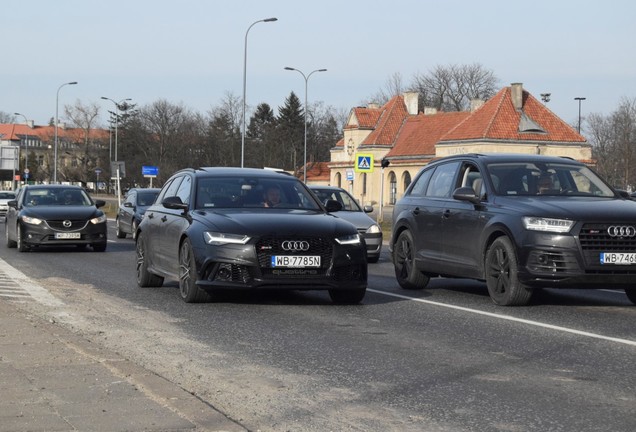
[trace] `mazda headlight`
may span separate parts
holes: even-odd
[[[207,244],[213,245],[236,244],[246,244],[250,240],[250,236],[239,234],[232,234],[216,232],[204,232],[204,238]]]
[[[347,245],[360,244],[361,242],[361,238],[359,234],[351,234],[353,235],[349,235],[341,237],[335,238],[336,242],[342,245]]]
[[[565,233],[570,231],[575,222],[570,220],[535,217],[524,217],[523,220],[524,227],[528,230],[558,233]]]
[[[90,223],[95,224],[104,223],[107,221],[107,217],[106,215],[102,215],[91,219],[90,222]]]
[[[43,221],[41,219],[24,215],[20,217],[23,223],[34,225],[38,225],[42,224]]]
[[[366,232],[371,234],[380,233],[381,231],[381,230],[379,226],[380,225],[374,224],[368,228]]]

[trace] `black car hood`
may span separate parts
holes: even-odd
[[[210,230],[231,233],[262,236],[267,235],[318,236],[332,237],[358,233],[356,228],[350,223],[331,215],[319,211],[288,209],[271,209],[251,211],[228,209],[214,211],[198,210],[193,213],[193,217],[199,220]]]
[[[97,210],[95,206],[36,206],[34,207],[25,207],[21,209],[21,214],[45,220],[54,220],[69,219],[80,220],[89,219],[103,214],[102,210]]]
[[[636,201],[614,198],[580,197],[571,196],[565,197],[555,197],[547,196],[539,198],[535,197],[518,197],[496,197],[493,202],[497,206],[513,209],[518,212],[528,216],[532,216],[556,218],[563,218],[572,220],[587,221],[606,220],[610,218],[614,220],[623,220],[636,221]]]

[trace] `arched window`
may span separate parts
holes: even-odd
[[[390,188],[389,203],[392,205],[396,203],[397,197],[397,183],[396,176],[394,172],[390,172],[389,175],[389,184]]]
[[[403,188],[402,192],[405,192],[412,180],[410,174],[407,170],[404,174],[403,181]]]
[[[341,173],[337,172],[335,175],[335,186],[338,187],[342,187],[341,184]]]

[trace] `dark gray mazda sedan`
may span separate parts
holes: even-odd
[[[523,305],[529,303],[534,288],[596,288],[623,287],[629,299],[636,304],[636,203],[624,192],[616,191],[584,164],[568,158],[521,154],[466,154],[439,159],[423,168],[394,208],[392,237],[390,247],[396,278],[404,289],[425,288],[430,277],[439,276],[485,280],[492,300],[498,305]]]

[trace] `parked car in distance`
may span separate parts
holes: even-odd
[[[295,177],[264,169],[232,168],[184,169],[176,173],[164,184],[154,205],[148,208],[137,230],[136,243],[137,282],[140,287],[161,287],[165,278],[178,281],[180,297],[186,302],[211,301],[218,290],[327,290],[333,302],[340,304],[357,304],[364,298],[367,287],[367,263],[364,243],[355,226],[329,213],[340,210],[341,204],[332,200],[323,205],[307,187]]]
[[[636,203],[612,187],[584,164],[568,158],[521,154],[465,154],[439,159],[423,168],[394,207],[392,236],[390,247],[396,278],[404,289],[424,289],[431,277],[438,276],[485,280],[491,300],[498,305],[524,305],[530,302],[534,288],[624,288],[629,300],[636,304]]]
[[[118,238],[124,238],[130,233],[134,238],[136,230],[140,223],[147,208],[153,204],[160,190],[159,188],[131,188],[128,191],[124,200],[119,207],[116,217],[116,234]]]
[[[6,215],[8,208],[8,202],[15,199],[15,192],[11,191],[0,191],[0,218],[4,219]]]
[[[105,252],[107,245],[107,217],[99,208],[105,205],[105,201],[99,200],[93,201],[82,187],[69,185],[25,185],[20,190],[15,200],[9,201],[5,224],[6,245],[10,248],[17,247],[20,252],[24,252],[36,247],[47,246],[73,245],[81,248],[90,245],[94,251]]]
[[[323,203],[327,200],[336,200],[343,206],[340,211],[331,213],[353,224],[364,238],[367,249],[367,256],[368,262],[373,263],[378,262],[382,248],[383,236],[381,227],[367,214],[373,212],[373,206],[367,206],[361,207],[353,197],[343,188],[329,186],[309,185],[310,189],[314,192]]]

